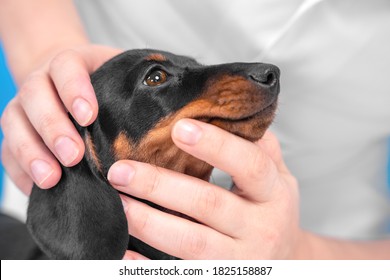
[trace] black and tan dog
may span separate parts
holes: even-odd
[[[192,118],[213,124],[250,141],[259,140],[274,118],[279,90],[279,69],[273,65],[258,63],[235,63],[210,66],[203,66],[190,58],[156,50],[131,50],[117,56],[106,63],[90,76],[98,99],[99,111],[97,120],[87,128],[77,127],[86,144],[87,150],[82,162],[71,168],[63,168],[63,175],[58,185],[49,190],[42,190],[34,185],[30,200],[27,224],[33,237],[40,247],[52,259],[121,259],[127,247],[153,259],[167,259],[174,258],[128,235],[127,223],[118,192],[108,184],[106,177],[109,168],[116,160],[129,159],[146,162],[208,180],[213,167],[179,150],[173,143],[170,136],[172,125],[181,118]],[[169,211],[151,203],[145,202],[164,211]]]

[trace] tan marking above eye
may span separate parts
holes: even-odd
[[[162,62],[167,61],[167,58],[163,55],[159,53],[153,53],[149,55],[146,58],[147,61],[155,61]]]
[[[154,71],[153,71],[148,75],[144,81],[144,84],[151,87],[157,86],[162,84],[166,82],[168,77],[167,73],[165,71],[161,70],[156,70]]]

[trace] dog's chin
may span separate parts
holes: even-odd
[[[244,114],[240,116],[229,118],[224,118],[216,116],[203,120],[214,125],[223,129],[229,132],[245,139],[249,141],[254,142],[260,139],[264,134],[266,130],[271,124],[275,116],[277,105],[277,100],[266,107],[262,109],[251,114]]]

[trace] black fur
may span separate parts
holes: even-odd
[[[116,160],[111,144],[123,130],[131,141],[136,144],[163,119],[197,99],[213,81],[224,75],[241,76],[262,88],[261,93],[264,101],[259,111],[264,110],[275,103],[279,89],[279,70],[274,66],[268,64],[250,63],[252,64],[237,63],[209,66],[203,66],[190,58],[156,50],[131,50],[121,54],[106,63],[90,76],[95,90],[99,106],[98,118],[90,127],[83,128],[75,124],[82,137],[86,140],[87,134],[91,136],[101,164],[101,170],[97,169],[96,162],[86,155],[79,164],[71,168],[63,167],[63,175],[57,186],[48,190],[42,190],[34,185],[30,200],[27,223],[28,228],[38,245],[52,259],[121,259],[128,247],[129,240],[127,224],[118,192],[109,185],[105,177],[110,167]],[[137,251],[150,258],[168,259],[172,257],[155,249],[132,237],[129,248]],[[169,74],[167,81],[160,85],[151,87],[145,84],[145,78],[155,69],[164,71]],[[237,117],[228,118],[213,115],[208,116],[206,111],[198,118],[209,122],[221,120],[234,123]],[[159,54],[166,59],[150,59],[151,54]],[[247,120],[244,113],[241,122]],[[239,131],[231,131],[239,135]]]

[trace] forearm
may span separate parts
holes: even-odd
[[[4,48],[11,71],[17,83],[20,84],[29,73],[46,59],[63,49],[84,44],[88,42],[87,38],[76,10],[71,0],[34,0],[30,1],[18,0],[0,0],[0,38]]]
[[[388,239],[373,241],[350,241],[342,240],[319,236],[311,233],[304,233],[302,237],[302,245],[298,251],[297,258],[304,259],[390,259],[390,240]]]

